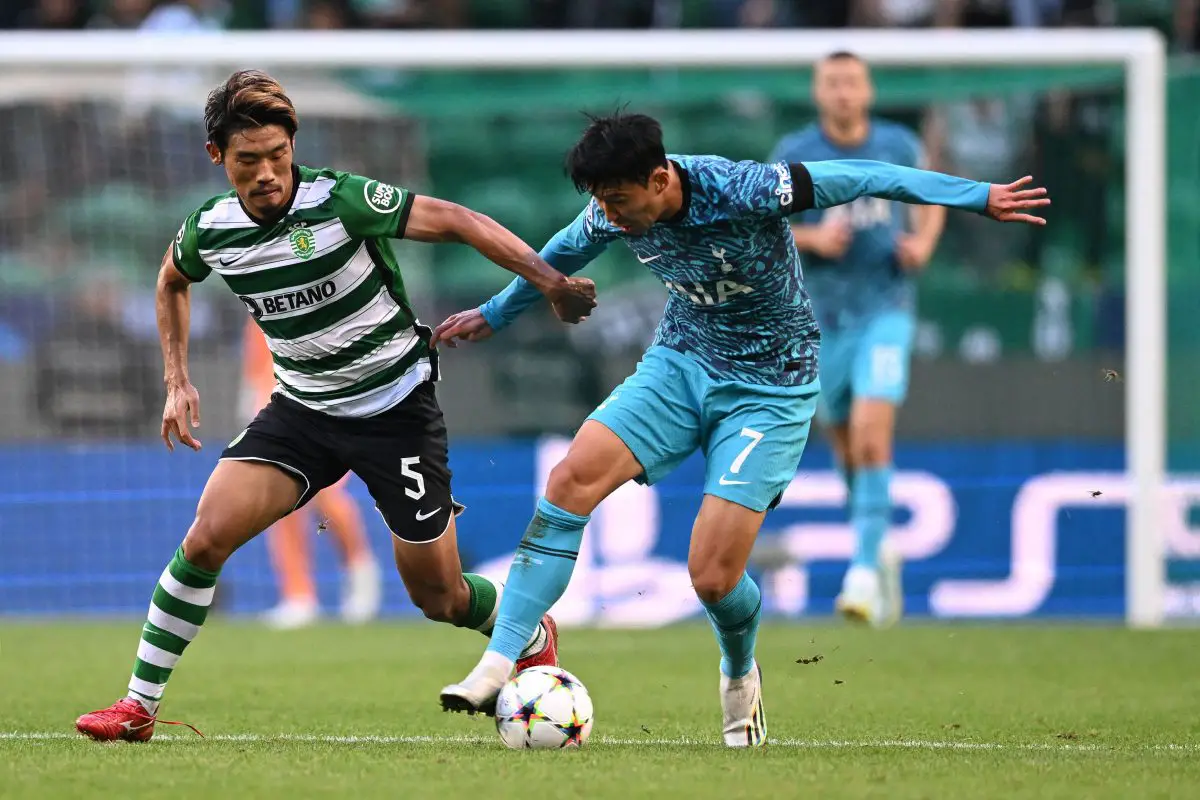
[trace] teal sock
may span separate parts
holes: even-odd
[[[892,470],[890,466],[863,468],[856,470],[850,492],[850,505],[851,521],[856,533],[857,543],[852,565],[874,568],[878,565],[879,550],[891,520],[890,485]]]
[[[518,548],[502,593],[497,617],[488,650],[515,661],[526,646],[542,617],[565,591],[571,577],[588,517],[576,515],[559,508],[542,497]]]
[[[759,586],[744,572],[741,579],[725,597],[715,603],[703,603],[711,624],[715,632],[722,655],[721,672],[728,677],[737,678],[745,676],[753,667],[756,638],[761,616],[761,594]]]

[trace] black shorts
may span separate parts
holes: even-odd
[[[446,531],[452,516],[465,508],[452,498],[448,455],[447,431],[432,383],[422,383],[397,406],[375,416],[363,418],[334,417],[306,407],[276,393],[245,430],[222,452],[221,459],[257,461],[273,464],[296,477],[305,487],[296,509],[304,505],[322,490],[338,481],[349,471],[361,477],[388,527],[396,538],[416,544],[436,540]]]

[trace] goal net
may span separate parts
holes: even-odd
[[[1096,616],[1147,626],[1199,612],[1199,541],[1189,523],[1200,430],[1186,376],[1196,364],[1194,242],[1164,236],[1168,226],[1195,224],[1200,166],[1189,139],[1200,110],[1197,76],[1165,61],[1161,39],[1147,32],[807,32],[491,34],[236,34],[174,38],[112,34],[0,35],[0,613],[142,612],[149,587],[189,525],[199,491],[221,448],[249,419],[241,393],[243,306],[214,278],[193,290],[191,371],[204,403],[203,452],[168,455],[156,441],[162,396],[153,296],[157,263],[184,215],[227,184],[203,152],[204,94],[236,68],[265,68],[281,80],[300,112],[299,160],[359,172],[464,203],[497,219],[536,246],[575,215],[582,202],[561,174],[561,157],[582,125],[579,110],[604,111],[625,104],[661,118],[671,150],[764,160],[780,136],[813,120],[807,84],[813,61],[839,48],[860,53],[874,67],[879,114],[920,130],[937,167],[973,178],[1000,181],[1031,173],[1053,193],[1050,225],[1041,233],[952,213],[944,241],[920,286],[920,316],[911,393],[900,424],[893,537],[908,558],[907,608],[937,617]],[[619,247],[588,270],[602,288],[597,318],[565,335],[544,315],[532,314],[497,343],[451,354],[440,394],[452,433],[456,491],[472,508],[459,528],[465,564],[501,573],[563,438],[629,370],[662,311],[663,289]],[[692,612],[684,561],[701,475],[690,462],[661,486],[624,490],[599,509],[564,613],[575,622],[654,625]],[[773,613],[790,615],[827,613],[851,543],[827,449],[815,439],[782,507],[770,516],[754,561]],[[505,274],[465,248],[400,245],[407,285],[425,322],[480,302],[505,283]],[[256,540],[224,572],[222,604],[249,613],[273,603],[276,591],[265,548]],[[324,536],[315,555],[323,600],[338,592],[337,558]],[[388,585],[388,610],[410,611],[395,580]],[[382,559],[388,542],[378,519],[367,517]]]

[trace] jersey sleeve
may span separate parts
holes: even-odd
[[[733,165],[727,178],[727,194],[737,215],[767,218],[783,218],[792,212],[795,190],[791,168],[787,162],[781,161],[769,163],[743,161]]]
[[[796,184],[795,211],[811,208],[823,209],[845,204],[865,195],[914,204],[938,205],[981,213],[986,210],[990,184],[883,162],[866,160],[827,160],[790,165]]]
[[[571,223],[553,236],[542,249],[539,254],[542,259],[563,274],[573,275],[602,253],[616,235],[604,227],[601,211],[592,200]],[[517,277],[503,290],[480,307],[480,311],[493,331],[498,331],[509,324],[521,313],[541,297],[541,293],[524,279]]]
[[[191,281],[196,282],[202,281],[211,273],[211,268],[204,261],[199,254],[197,225],[199,212],[194,212],[185,219],[178,232],[172,247],[172,258],[175,269]]]
[[[415,196],[408,190],[351,173],[343,173],[338,176],[331,198],[333,209],[350,235],[356,238],[402,238]]]

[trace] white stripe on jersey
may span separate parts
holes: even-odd
[[[321,330],[301,338],[289,340],[267,337],[268,345],[272,353],[284,358],[304,360],[327,356],[340,350],[362,336],[370,333],[399,313],[401,308],[386,291],[381,291],[368,304],[351,316],[332,324]]]
[[[271,322],[286,319],[313,312],[340,299],[353,290],[370,276],[375,267],[364,242],[342,268],[332,275],[298,286],[267,292],[244,295],[254,301],[262,311],[259,320]]]
[[[210,209],[201,213],[196,224],[200,229],[219,228],[252,228],[257,227],[256,223],[245,213],[236,197],[221,199]]]
[[[432,369],[428,358],[421,358],[397,381],[361,395],[327,401],[322,401],[306,398],[302,400],[289,395],[284,387],[277,387],[277,391],[293,400],[313,409],[336,417],[366,417],[381,413],[395,406],[411,393],[419,384],[430,379],[432,375]]]
[[[311,375],[286,369],[277,365],[273,370],[278,379],[287,383],[289,387],[301,392],[319,391],[323,392],[336,391],[361,382],[382,371],[391,367],[407,353],[419,340],[414,329],[407,329],[397,333],[390,342],[356,362],[332,372]]]
[[[210,210],[201,213],[197,223],[199,228],[252,228],[258,226],[245,212],[235,196],[218,201]],[[329,198],[336,183],[334,179],[323,177],[311,182],[300,182],[291,210],[314,207],[319,205]]]
[[[301,183],[294,205],[293,210],[315,207],[326,201],[331,195],[336,182],[333,178],[321,177],[310,183]]]
[[[349,241],[351,237],[339,219],[335,218],[308,228],[314,235],[316,251],[307,258],[301,258],[295,255],[287,234],[246,248],[222,248],[215,250],[198,250],[202,260],[212,269],[222,275],[243,275],[320,258]]]

